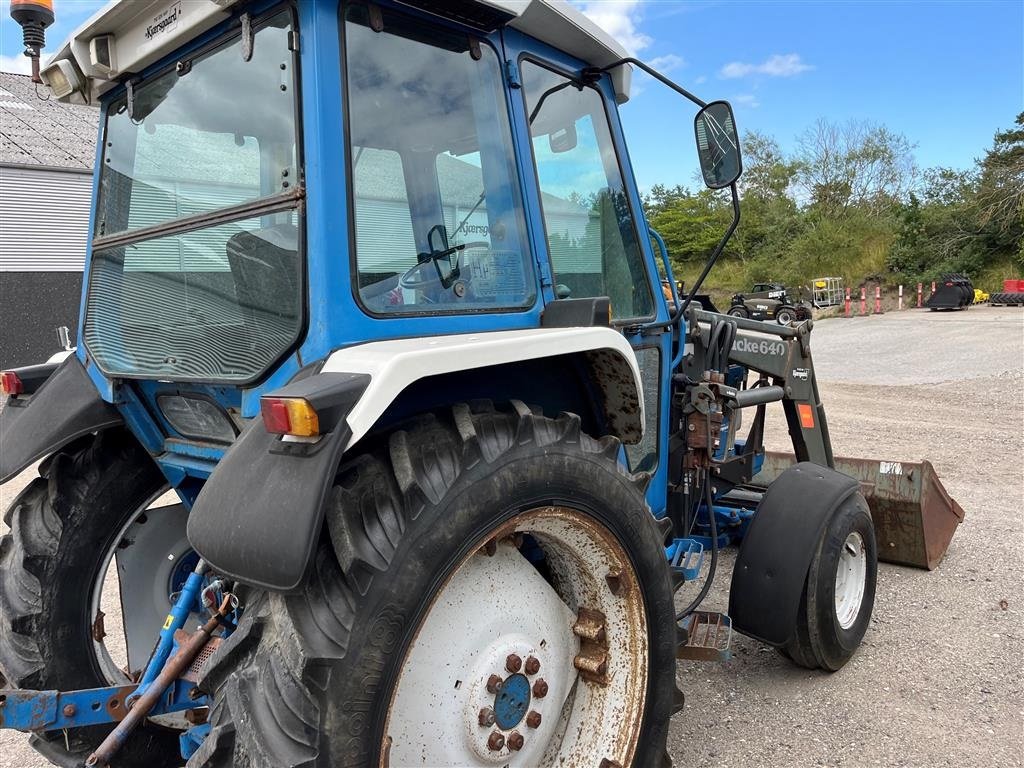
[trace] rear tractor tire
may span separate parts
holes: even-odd
[[[782,650],[794,663],[805,668],[836,671],[846,664],[859,646],[869,625],[875,596],[877,573],[877,551],[874,529],[867,503],[860,493],[853,493],[834,513],[828,524],[809,568],[798,612],[796,629],[792,638]]]
[[[15,499],[3,518],[11,531],[0,540],[0,672],[10,685],[25,689],[66,691],[129,684],[128,678],[112,679],[118,673],[100,641],[93,640],[102,630],[102,617],[93,616],[107,558],[117,548],[124,528],[159,495],[166,483],[154,462],[130,434],[117,428],[77,440],[42,463],[39,476]],[[112,765],[127,768],[161,768],[181,765],[177,731],[146,722],[130,736]],[[32,735],[31,745],[57,765],[81,765],[112,728],[112,724]]]
[[[212,732],[188,764],[194,768],[382,767],[561,766],[667,766],[667,722],[682,700],[675,688],[675,620],[662,539],[643,499],[646,477],[630,477],[618,465],[619,442],[612,438],[596,440],[582,433],[576,415],[549,419],[516,401],[507,412],[486,404],[460,405],[445,413],[422,415],[389,433],[373,437],[340,467],[328,506],[326,528],[301,594],[251,593],[239,628],[212,657],[200,687],[213,693]]]

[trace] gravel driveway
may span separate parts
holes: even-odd
[[[681,662],[677,678],[688,699],[684,712],[673,721],[669,743],[677,766],[979,766],[1024,766],[1024,459],[1024,310],[976,306],[967,312],[943,313],[916,311],[820,322],[813,332],[815,361],[836,455],[932,461],[950,493],[964,506],[966,517],[940,567],[932,572],[881,564],[874,617],[862,648],[843,670],[831,675],[796,669],[773,650],[741,636],[733,640],[734,659],[721,665]],[[28,748],[25,735],[0,731],[0,767],[29,768],[47,765]],[[734,553],[727,550],[706,608],[724,610]],[[780,412],[773,415],[768,434],[769,448],[787,449],[787,431]],[[0,490],[4,508],[31,477],[30,470]]]

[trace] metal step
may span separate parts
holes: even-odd
[[[695,611],[678,623],[680,628],[685,631],[687,640],[685,644],[677,646],[677,658],[701,661],[727,661],[732,657],[730,648],[732,629],[732,622],[730,616],[717,612]]]
[[[681,574],[686,581],[691,581],[698,578],[702,567],[704,552],[704,545],[695,538],[676,538],[668,548],[667,557],[670,567]]]

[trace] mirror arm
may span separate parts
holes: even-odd
[[[662,83],[686,98],[701,108],[706,107],[707,103],[660,73],[645,63],[633,57],[627,57],[600,68],[588,68],[584,70],[584,78],[588,72],[596,72],[605,73],[626,64],[634,65]]]
[[[657,329],[667,329],[678,324],[707,276],[723,251],[725,246],[735,231],[740,221],[740,203],[736,182],[730,185],[732,201],[733,215],[732,222],[708,259],[702,271],[684,300],[676,309],[667,322],[663,323],[655,322],[644,326],[640,331],[645,332]]]
[[[735,231],[740,221],[740,202],[736,182],[733,182],[730,186],[732,200],[733,216],[732,222],[706,263],[701,273],[684,301],[677,309],[670,320],[672,324],[678,323],[688,307],[710,271],[723,251],[725,246]]]

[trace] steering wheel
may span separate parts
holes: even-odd
[[[403,289],[422,290],[444,288],[437,265],[437,259],[444,257],[435,255],[431,258],[417,263],[403,274],[399,279],[398,285]],[[481,248],[490,249],[490,243],[483,241],[472,241],[448,250],[449,254],[457,251],[463,251],[475,248]],[[437,254],[444,254],[446,251],[438,251]]]

